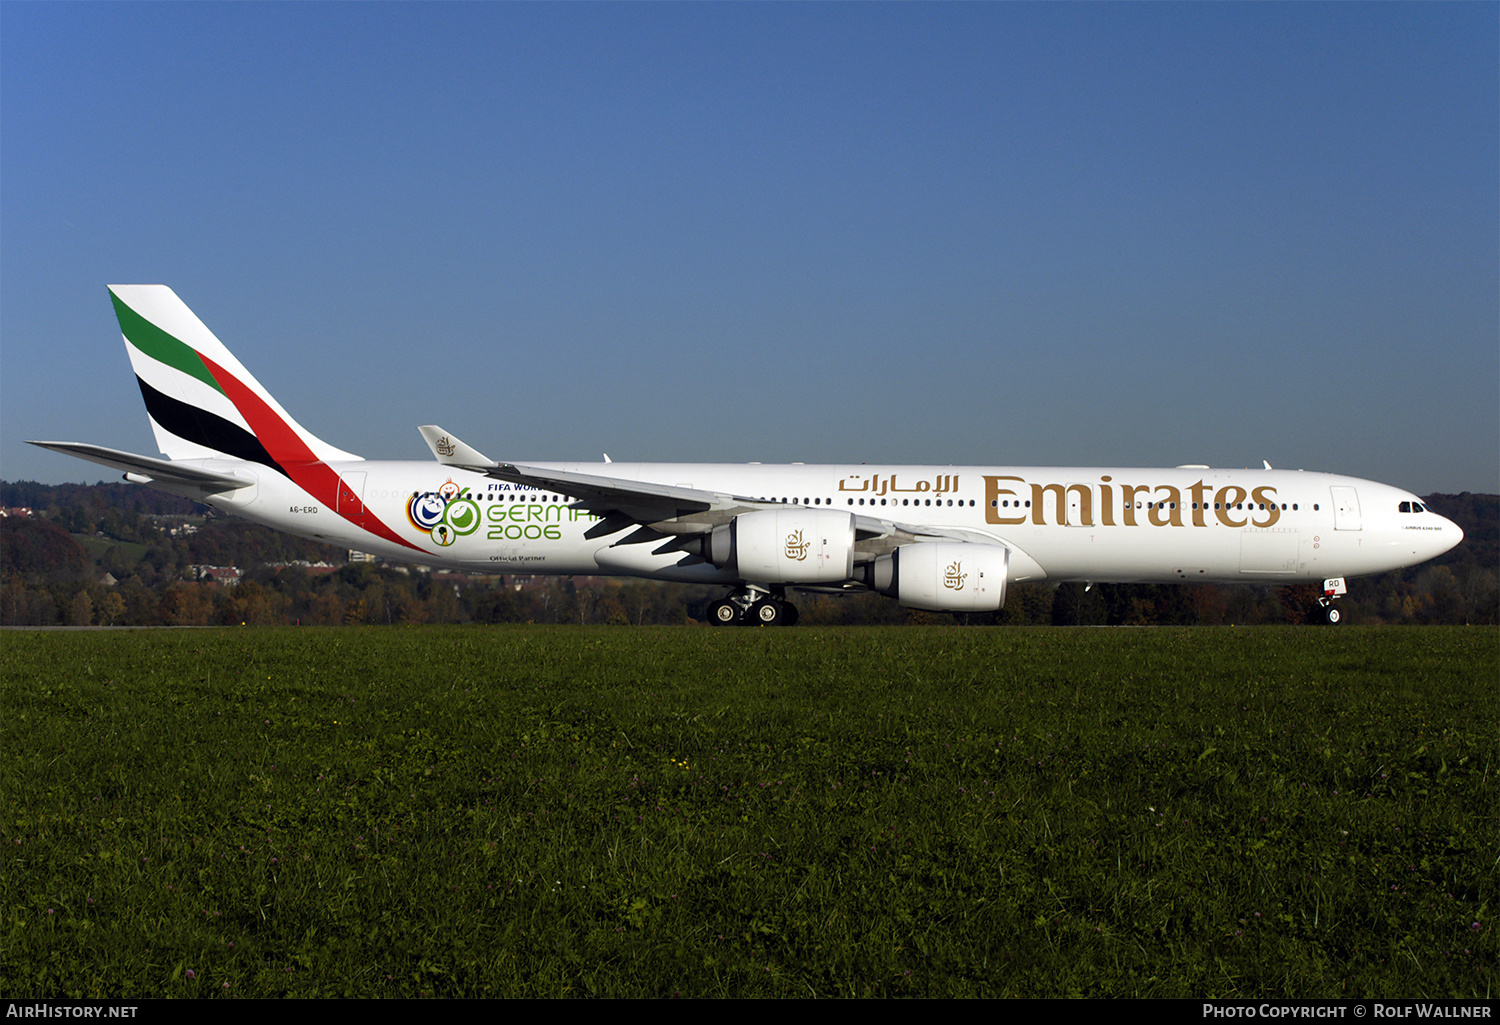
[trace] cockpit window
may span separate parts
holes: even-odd
[[[1420,503],[1416,502],[1400,502],[1398,509],[1400,513],[1421,513],[1426,511],[1424,506]]]

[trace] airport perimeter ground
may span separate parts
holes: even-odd
[[[454,628],[9,631],[0,636],[0,890],[0,994],[7,997],[314,996],[781,996],[1490,997],[1495,985],[1499,631],[1493,628],[931,629]]]

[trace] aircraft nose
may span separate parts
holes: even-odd
[[[1464,540],[1464,532],[1456,523],[1444,517],[1438,517],[1442,524],[1442,530],[1434,537],[1437,543],[1434,555],[1439,555],[1451,550]]]
[[[1421,545],[1425,553],[1423,558],[1435,558],[1458,547],[1464,539],[1464,529],[1446,516],[1440,516],[1433,512],[1433,519],[1429,520],[1427,530],[1422,531]]]

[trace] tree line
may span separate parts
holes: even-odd
[[[617,578],[567,578],[461,574],[347,560],[348,552],[271,530],[174,496],[126,483],[49,485],[0,481],[0,506],[30,508],[31,515],[0,518],[0,625],[313,625],[513,622],[644,625],[706,623],[708,606],[724,589]],[[891,599],[871,594],[798,594],[801,623],[813,625],[952,623],[1030,625],[1215,625],[1306,622],[1318,593],[1310,586],[1011,584],[1005,608],[994,614],[960,616],[903,609]],[[1352,579],[1341,605],[1350,623],[1500,623],[1500,495],[1427,495],[1427,506],[1463,527],[1465,542],[1431,563],[1378,576]],[[236,585],[194,578],[193,566],[239,567],[243,574]]]

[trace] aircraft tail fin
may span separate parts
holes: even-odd
[[[318,461],[357,460],[361,457],[329,445],[298,424],[240,363],[169,287],[162,285],[112,285],[108,288],[160,450],[171,460],[232,456],[275,467]]]

